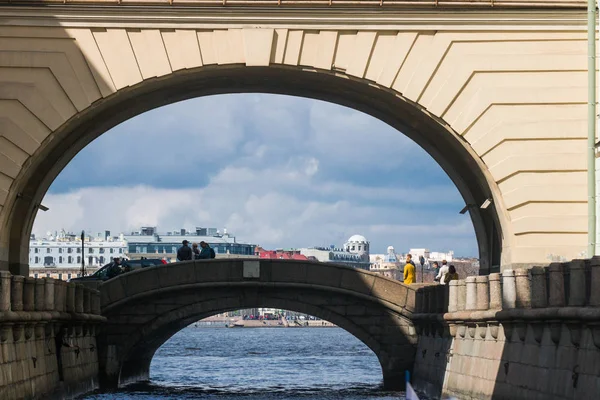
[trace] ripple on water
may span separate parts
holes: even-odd
[[[117,392],[99,393],[83,396],[87,400],[213,399],[218,400],[236,399],[323,400],[404,399],[403,393],[383,392],[381,369],[375,354],[350,334],[339,328],[268,328],[238,329],[195,327],[188,327],[175,335],[158,350],[151,364],[151,382],[131,385]]]

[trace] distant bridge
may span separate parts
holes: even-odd
[[[105,388],[148,379],[151,361],[157,349],[174,334],[195,321],[226,311],[258,307],[271,307],[306,313],[332,322],[349,332],[368,346],[377,356],[381,364],[385,388],[402,388],[404,383],[403,372],[413,367],[417,341],[416,333],[410,319],[415,308],[416,288],[366,271],[328,263],[282,260],[229,260],[193,261],[146,268],[122,275],[100,285],[102,315],[108,319],[99,338],[101,383]]]

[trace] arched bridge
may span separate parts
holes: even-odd
[[[105,388],[148,379],[151,360],[156,350],[174,334],[195,321],[224,311],[258,307],[272,307],[307,313],[333,322],[365,343],[377,356],[381,364],[385,388],[402,388],[404,371],[413,367],[417,337],[410,319],[415,307],[415,288],[370,272],[333,264],[301,261],[225,259],[227,260],[193,261],[147,268],[122,275],[100,285],[102,312],[108,321],[99,340],[102,384]]]

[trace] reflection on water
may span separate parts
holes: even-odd
[[[89,395],[83,399],[122,399],[126,400],[175,399],[215,399],[219,400],[243,398],[248,400],[259,399],[304,399],[308,400],[359,399],[404,399],[401,393],[383,392],[381,368],[374,353],[350,334],[339,328],[207,328],[190,326],[174,336],[157,351],[151,366],[151,383],[131,385],[117,393],[109,393]]]

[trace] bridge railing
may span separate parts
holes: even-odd
[[[0,271],[0,323],[4,322],[44,320],[72,320],[80,318],[90,322],[94,320],[102,321],[104,317],[100,317],[100,291],[85,287],[81,284],[70,283],[50,278],[38,278],[15,276],[6,271]],[[35,319],[29,314],[36,313]]]
[[[531,325],[537,342],[541,340],[542,324],[551,327],[552,340],[559,343],[562,325],[566,325],[571,332],[571,340],[578,345],[583,327],[591,329],[595,345],[600,348],[600,256],[589,259],[558,263],[553,263],[548,266],[525,269],[507,270],[487,276],[471,276],[463,280],[451,281],[448,286],[438,285],[430,285],[417,288],[416,299],[417,308],[413,317],[416,322],[438,325],[431,330],[442,329],[442,325],[455,332],[457,326],[467,327],[473,330],[477,327],[491,327],[492,336],[497,337],[499,323],[509,332],[514,325],[518,327],[519,335],[523,341],[527,325]],[[485,333],[486,329],[481,329],[481,336]]]
[[[123,5],[127,6],[140,5],[191,6],[189,5],[220,7],[233,6],[253,6],[258,7],[271,6],[279,8],[308,7],[328,8],[337,7],[408,8],[486,8],[566,8],[585,9],[587,2],[579,0],[453,0],[0,0],[0,3],[23,4],[63,4],[67,5],[88,4],[102,4],[118,6]]]

